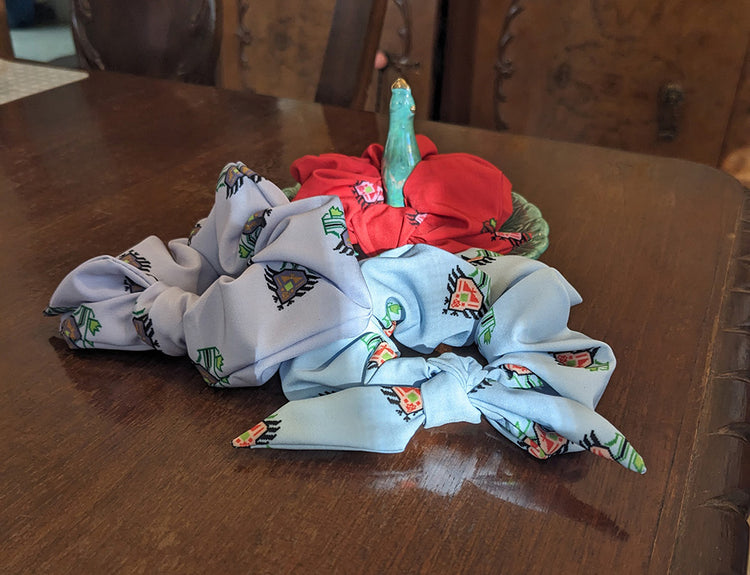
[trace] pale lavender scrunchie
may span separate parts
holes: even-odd
[[[117,257],[100,256],[83,263],[64,278],[52,296],[47,315],[61,315],[61,332],[71,347],[132,350],[159,349],[168,355],[188,355],[209,385],[229,387],[259,385],[273,376],[281,362],[359,332],[367,325],[371,309],[369,295],[345,227],[343,212],[338,198],[321,197],[290,203],[279,188],[240,163],[226,165],[217,183],[215,204],[209,215],[197,224],[190,237],[171,241],[166,246],[153,235]]]

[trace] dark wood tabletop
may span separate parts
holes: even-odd
[[[277,380],[259,388],[220,390],[207,387],[188,360],[159,354],[69,350],[58,333],[57,320],[41,316],[53,290],[69,270],[96,254],[118,254],[152,233],[165,240],[185,236],[212,206],[216,177],[226,162],[240,160],[283,187],[293,184],[288,165],[301,155],[335,151],[358,156],[370,142],[385,142],[387,118],[366,113],[195,86],[95,72],[88,79],[0,106],[0,286],[0,363],[3,372],[0,407],[0,570],[4,573],[619,573],[744,573],[748,550],[749,384],[750,236],[742,186],[722,172],[694,163],[419,121],[416,130],[431,137],[442,152],[465,151],[481,156],[501,168],[518,191],[540,208],[550,226],[550,247],[541,259],[560,270],[585,299],[573,309],[569,327],[611,344],[619,361],[597,410],[624,433],[644,458],[649,471],[642,476],[584,452],[538,462],[487,425],[456,424],[419,431],[402,454],[231,449],[230,440],[286,402]]]

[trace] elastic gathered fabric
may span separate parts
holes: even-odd
[[[295,449],[351,449],[384,452],[402,451],[417,429],[461,421],[477,423],[483,416],[501,433],[539,459],[583,449],[617,461],[629,469],[646,472],[642,458],[618,430],[594,411],[616,364],[609,345],[568,329],[569,308],[582,300],[559,272],[537,261],[472,248],[457,255],[427,244],[406,245],[358,263],[349,237],[344,209],[338,196],[315,196],[290,203],[280,189],[239,162],[226,165],[217,182],[215,203],[209,215],[197,223],[191,235],[165,244],[152,235],[117,257],[100,256],[83,263],[65,277],[53,294],[46,314],[61,316],[60,331],[71,347],[82,349],[160,350],[171,355],[188,355],[209,386],[232,387],[262,384],[280,369],[288,404],[234,440],[233,445]],[[450,353],[434,357],[403,357],[399,346],[430,355],[440,343],[459,348],[475,344],[482,360]]]
[[[217,182],[215,203],[209,215],[198,222],[189,237],[172,240],[166,245],[153,235],[117,257],[99,256],[80,265],[65,277],[52,296],[46,315],[61,315],[61,333],[71,347],[83,349],[160,350],[169,355],[188,355],[208,384],[219,387],[258,386],[275,374],[280,363],[341,338],[359,334],[368,322],[371,308],[369,294],[347,234],[343,210],[337,197],[319,197],[291,204],[279,188],[241,163],[227,164]]]
[[[528,235],[502,232],[500,228],[513,211],[510,180],[490,162],[473,155],[464,153],[439,154],[434,143],[424,135],[416,135],[421,157],[404,184],[405,207],[393,207],[386,204],[382,177],[383,145],[371,144],[360,157],[331,153],[315,156],[309,155],[298,158],[291,166],[291,173],[301,185],[294,200],[324,195],[339,196],[345,211],[351,240],[361,255],[372,256],[401,245],[426,243],[455,253],[473,247],[505,253],[528,239]]]
[[[365,330],[354,338],[344,338],[283,363],[280,370],[284,392],[291,401],[233,441],[235,447],[264,447],[288,449],[322,449],[402,452],[419,427],[434,427],[454,422],[478,423],[483,415],[495,429],[537,458],[584,450],[619,462],[627,468],[644,474],[645,463],[620,431],[594,410],[615,368],[616,360],[609,345],[567,328],[570,307],[582,299],[559,272],[540,262],[517,256],[501,256],[482,250],[470,250],[456,255],[425,244],[394,249],[362,263],[362,271],[372,299],[373,315]],[[428,355],[441,343],[458,348],[475,344],[482,361],[450,352],[434,357],[403,357],[400,346]]]

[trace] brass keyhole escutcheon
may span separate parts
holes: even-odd
[[[685,98],[684,90],[680,84],[675,82],[671,82],[661,86],[658,96],[658,115],[657,119],[658,127],[657,138],[661,141],[673,141],[679,133],[679,115],[680,109]]]

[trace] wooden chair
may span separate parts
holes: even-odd
[[[219,85],[234,89],[249,90],[260,93],[355,108],[363,108],[367,95],[367,88],[373,76],[373,65],[383,26],[388,0],[281,0],[274,2],[239,0],[223,2],[223,30],[219,77]]]
[[[77,53],[82,66],[89,69],[110,70],[205,84],[214,84],[221,32],[220,7],[215,0],[129,0],[122,2],[107,0],[73,0],[71,10],[72,30]]]
[[[375,57],[380,39],[386,10],[386,0],[369,0],[356,2],[337,0],[315,99],[321,103],[358,108],[363,108],[366,99],[368,85],[372,77]]]
[[[388,0],[280,0],[276,2],[240,0],[129,0],[123,3],[107,0],[72,0],[72,29],[79,58],[85,68],[119,71],[199,83],[215,83],[223,87],[360,108],[364,106]]]
[[[7,14],[4,0],[0,2],[0,57],[5,58],[13,58],[14,56],[9,30],[7,19]]]

